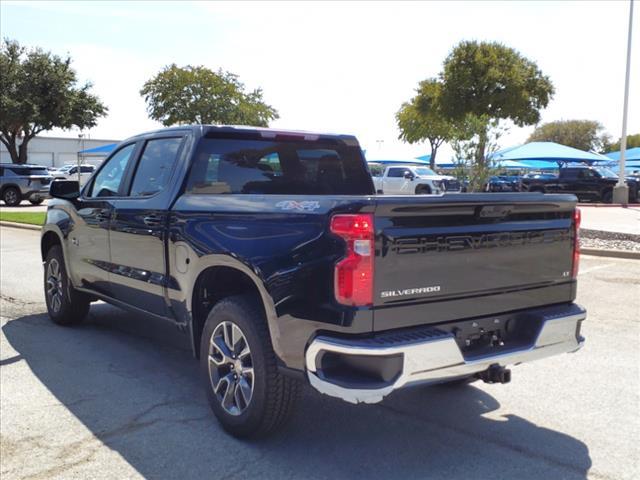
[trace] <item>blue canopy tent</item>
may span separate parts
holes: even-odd
[[[590,164],[598,161],[609,160],[603,155],[592,152],[587,152],[574,148],[552,142],[532,142],[520,146],[512,147],[501,150],[495,153],[491,157],[492,160],[499,162],[503,160],[511,160],[525,163],[525,161],[543,161],[548,163],[547,168],[558,168],[560,164],[567,163],[583,163]],[[550,167],[550,163],[555,163],[555,167]]]
[[[112,143],[114,144],[109,144],[98,147],[95,147],[90,149],[86,149],[78,152],[80,154],[108,154],[112,152],[117,146],[119,144],[115,143]]]
[[[640,161],[640,147],[634,147],[636,148],[627,149],[625,153],[625,161]],[[619,162],[620,158],[620,151],[615,152],[611,152],[604,155],[612,160]]]

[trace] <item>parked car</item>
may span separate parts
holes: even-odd
[[[49,188],[52,178],[46,167],[36,165],[4,163],[0,163],[0,197],[7,206],[16,206],[20,204],[22,200],[26,200],[35,205],[41,204],[49,195]]]
[[[393,391],[410,385],[481,380],[506,384],[511,378],[508,366],[580,349],[584,341],[579,331],[586,311],[575,304],[579,252],[578,247],[579,212],[573,195],[508,194],[471,193],[436,196],[377,196],[356,137],[290,132],[245,127],[197,126],[165,129],[133,137],[120,144],[81,191],[76,181],[53,182],[41,243],[46,307],[53,322],[64,325],[80,322],[97,299],[169,322],[188,339],[201,367],[202,383],[213,411],[225,429],[238,437],[266,434],[282,424],[289,415],[301,380],[325,394],[351,402],[377,403]]]
[[[517,182],[509,178],[501,176],[491,176],[487,182],[484,189],[488,192],[514,192],[519,191],[519,181]]]
[[[78,180],[78,165],[66,165],[53,172],[54,180]],[[96,168],[94,165],[88,164],[80,164],[80,182],[83,186],[86,182],[94,172]]]
[[[461,187],[460,183],[455,177],[439,175],[428,167],[412,165],[396,165],[387,167],[380,173],[372,172],[372,176],[376,192],[379,193],[395,195],[410,194],[438,194],[448,192],[461,192]]]
[[[523,178],[523,184],[526,189],[531,192],[554,193],[568,193],[575,194],[580,201],[591,201],[611,203],[613,188],[618,183],[618,177],[616,173],[605,167],[593,167],[579,166],[577,167],[566,167],[559,169],[559,174],[550,178]],[[637,201],[640,188],[640,180],[630,176],[625,179],[629,189],[629,202]]]

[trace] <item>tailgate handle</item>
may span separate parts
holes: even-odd
[[[511,214],[514,207],[513,205],[488,205],[481,207],[477,215],[482,218],[490,218],[505,217]]]

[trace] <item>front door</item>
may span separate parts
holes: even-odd
[[[163,317],[170,316],[165,299],[165,290],[170,283],[165,258],[165,244],[167,228],[167,213],[172,199],[171,179],[176,169],[176,162],[183,143],[183,136],[146,139],[141,146],[141,152],[124,197],[114,201],[114,212],[110,226],[110,239],[111,261],[113,265],[111,280],[114,298],[128,304]]]
[[[70,260],[74,265],[72,272],[74,284],[110,296],[111,294],[109,273],[112,267],[109,249],[109,230],[113,209],[113,199],[118,197],[121,193],[121,187],[135,150],[135,143],[124,146],[107,159],[92,183],[86,188],[78,201],[77,210],[78,216],[69,234],[69,246],[68,253]]]
[[[405,173],[410,171],[405,168],[399,167],[395,168],[389,168],[387,175],[384,180],[384,185],[383,190],[385,194],[392,194],[397,195],[399,194],[414,193],[407,191],[406,184],[410,181],[404,177]]]

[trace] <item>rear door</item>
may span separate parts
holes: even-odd
[[[113,267],[111,279],[113,297],[125,303],[157,315],[165,316],[169,314],[165,300],[165,288],[168,282],[165,254],[165,238],[167,226],[167,212],[175,192],[171,189],[172,179],[185,137],[178,133],[170,136],[156,137],[141,141],[139,158],[131,174],[125,195],[114,202],[114,212],[110,227],[110,240],[111,260]]]
[[[395,199],[380,197],[377,201],[375,224],[377,232],[374,303],[375,308],[374,321],[376,330],[484,315],[571,300],[575,293],[571,275],[572,268],[573,236],[572,223],[575,204],[570,196],[556,195],[539,198],[517,194],[501,194],[499,199],[490,194],[452,194],[444,197]],[[424,309],[414,307],[429,304]]]

